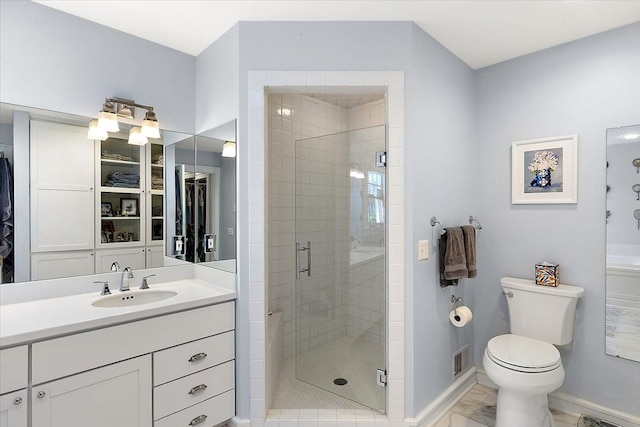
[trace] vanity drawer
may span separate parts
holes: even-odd
[[[235,361],[230,361],[223,364],[201,371],[154,388],[154,419],[160,419],[180,410],[235,388]]]
[[[213,336],[157,352],[153,354],[154,362],[154,385],[157,386],[170,381],[219,364],[234,359],[235,355],[234,346],[234,332],[230,331],[225,333]]]
[[[203,427],[212,427],[235,416],[235,391],[231,390],[169,416],[154,422],[154,427],[188,427],[192,426]]]
[[[6,393],[27,387],[28,383],[28,350],[26,345],[22,346],[0,350],[0,394]]]
[[[174,345],[192,341],[234,329],[235,317],[235,307],[233,301],[219,304],[127,323],[63,337],[34,343],[32,347],[32,381],[34,385],[73,374],[167,348]]]

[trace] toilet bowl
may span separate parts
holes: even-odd
[[[521,427],[554,427],[553,420],[548,408],[547,394],[559,388],[564,380],[564,372],[558,350],[551,344],[538,340],[511,334],[507,334],[492,338],[487,345],[483,359],[483,365],[488,376],[499,388],[498,399],[498,409],[496,419],[496,427],[516,426]]]
[[[584,291],[581,287],[563,285],[553,288],[535,285],[531,280],[504,277],[500,282],[508,301],[510,333],[494,337],[488,343],[483,356],[483,365],[487,375],[498,387],[498,397],[495,427],[555,427],[548,406],[547,394],[557,389],[562,385],[565,375],[559,351],[554,345],[565,345],[572,341],[577,300],[583,295]]]

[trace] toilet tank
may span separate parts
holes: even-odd
[[[541,340],[556,345],[564,345],[572,342],[577,301],[584,294],[584,289],[576,286],[562,285],[555,287],[537,285],[531,280],[508,277],[504,277],[499,281],[507,298],[511,333]]]

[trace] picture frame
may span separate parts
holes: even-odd
[[[545,138],[512,142],[512,204],[570,204],[577,203],[577,174],[578,170],[577,155],[577,134]]]
[[[131,198],[121,198],[120,202],[121,214],[123,216],[139,216],[138,209],[138,200]]]
[[[113,214],[112,204],[109,202],[102,202],[101,205],[101,216],[104,217],[111,217],[115,214]]]

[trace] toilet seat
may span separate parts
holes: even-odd
[[[530,373],[538,373],[551,371],[561,366],[561,361],[560,354],[556,347],[549,343],[531,338],[510,334],[506,334],[492,338],[488,343],[486,351],[487,356],[495,363],[505,368],[519,372]]]

